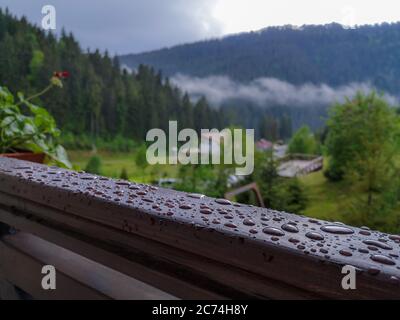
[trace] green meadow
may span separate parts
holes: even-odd
[[[119,178],[124,168],[126,169],[129,179],[139,183],[151,183],[152,181],[167,177],[176,177],[178,170],[178,166],[168,165],[160,165],[148,166],[145,168],[138,167],[135,163],[134,156],[134,152],[124,153],[125,152],[120,152],[99,151],[96,153],[101,159],[102,163],[101,170],[101,174],[108,177]],[[87,164],[90,158],[96,154],[90,151],[69,151],[68,154],[70,159],[73,164],[75,169],[80,170],[85,170]]]

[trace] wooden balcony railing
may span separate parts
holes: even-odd
[[[237,299],[257,298],[266,299],[314,299],[327,298],[350,299],[400,299],[400,237],[372,231],[251,206],[238,204],[222,199],[215,199],[95,176],[6,158],[0,158],[0,218],[2,234],[0,245],[0,287],[5,284],[22,289],[29,297],[41,299],[222,299],[230,298]],[[44,290],[41,286],[43,265],[53,265],[57,271],[57,290]],[[353,266],[356,272],[356,290],[343,290],[342,285],[342,268],[345,264]]]

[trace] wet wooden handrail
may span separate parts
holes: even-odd
[[[18,230],[17,234],[27,234],[98,264],[142,283],[143,298],[149,298],[148,292],[153,292],[156,298],[167,294],[170,298],[199,299],[249,298],[296,299],[311,299],[330,298],[349,299],[400,298],[400,237],[372,231],[261,208],[233,203],[227,200],[210,198],[195,194],[189,194],[45,166],[12,159],[0,158],[0,221]],[[342,289],[342,268],[347,264],[357,269],[355,290]],[[68,270],[56,258],[36,257],[34,251],[31,257],[45,264],[47,258],[56,263],[55,267],[68,275]],[[17,285],[35,297],[37,290],[31,290],[32,281],[21,281]],[[12,241],[14,235],[7,235],[1,242],[8,248],[25,242]],[[42,275],[27,268],[24,272],[38,278],[40,284]],[[102,276],[95,269],[88,275],[91,279]],[[84,286],[105,293],[88,281]],[[0,272],[7,255],[4,250],[0,262]],[[10,282],[16,281],[8,267]],[[58,285],[57,290],[68,290]]]

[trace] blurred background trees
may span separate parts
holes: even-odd
[[[333,181],[345,180],[352,188],[353,192],[357,195],[353,205],[353,211],[360,215],[358,219],[367,224],[379,214],[383,215],[395,207],[398,201],[400,188],[399,172],[400,140],[400,119],[384,99],[375,93],[364,95],[360,93],[353,99],[343,104],[334,106],[331,111],[331,116],[328,122],[328,134],[326,142],[326,150],[329,157],[329,165],[326,171],[326,176]]]

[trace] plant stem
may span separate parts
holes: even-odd
[[[53,84],[50,84],[40,92],[31,96],[27,98],[22,101],[19,102],[15,105],[20,105],[24,102],[26,102],[38,97],[48,92],[53,86]]]

